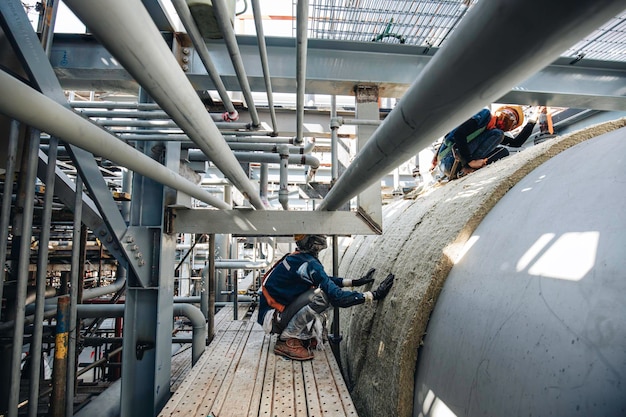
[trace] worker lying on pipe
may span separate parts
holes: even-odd
[[[438,164],[442,172],[450,179],[467,174],[509,155],[508,149],[498,145],[504,145],[512,147],[521,147],[531,134],[541,108],[538,108],[534,116],[530,118],[522,130],[516,137],[504,134],[521,126],[524,120],[524,113],[520,106],[507,105],[499,108],[492,114],[489,109],[485,108],[446,135],[433,161],[433,168]]]
[[[297,248],[295,252],[286,255],[272,266],[264,276],[260,294],[258,321],[267,333],[279,334],[273,353],[295,360],[308,360],[314,357],[312,350],[316,347],[322,349],[322,336],[325,323],[325,312],[331,305],[337,307],[348,307],[374,300],[382,300],[389,292],[394,282],[394,274],[389,274],[376,290],[365,292],[342,290],[342,287],[366,285],[373,282],[375,269],[371,269],[365,276],[354,280],[328,276],[318,258],[319,252],[327,247],[326,235],[294,235]]]

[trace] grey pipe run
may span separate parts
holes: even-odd
[[[258,127],[261,123],[257,112],[248,79],[240,52],[238,46],[235,34],[228,11],[225,0],[212,0],[214,13],[230,55],[232,64],[237,76],[238,81],[246,103],[254,127]]]
[[[0,300],[3,300],[3,292],[5,279],[4,264],[8,248],[8,241],[10,212],[12,200],[12,192],[3,192],[0,213],[0,259],[2,263],[0,266]],[[16,162],[18,151],[19,122],[15,120],[11,120],[9,130],[9,134],[7,146],[5,178],[4,185],[4,190],[13,190],[14,176],[16,169]]]
[[[22,233],[19,243],[19,257],[17,261],[16,275],[17,285],[15,299],[15,326],[13,330],[12,361],[7,368],[10,372],[10,385],[8,401],[8,417],[16,417],[18,408],[19,400],[21,365],[21,357],[23,346],[25,315],[25,304],[27,291],[30,257],[30,248],[32,233],[34,202],[36,172],[38,163],[39,133],[33,129],[29,135],[29,140],[25,140],[21,168],[21,174],[24,178],[23,186],[19,186],[23,201],[20,221]],[[13,99],[17,96],[8,95]]]
[[[273,131],[277,133],[277,124],[276,115],[273,98],[273,94],[269,69],[266,44],[263,29],[261,9],[259,0],[251,0],[255,25],[257,36],[260,56],[266,89],[266,91]]]
[[[124,109],[147,110],[161,110],[160,106],[156,103],[123,102],[105,101],[70,101],[69,103],[72,108],[105,109]]]
[[[378,126],[383,122],[380,120],[375,120],[353,119],[348,119],[341,117],[335,117],[331,119],[331,126],[335,120],[339,125],[339,126],[344,125],[353,125],[374,126]]]
[[[77,110],[78,112],[87,117],[92,118],[127,118],[135,120],[138,119],[145,120],[143,119],[158,120],[170,120],[171,118],[169,114],[159,108],[156,110],[133,110],[129,111],[111,110]],[[209,113],[209,114],[214,122],[221,122],[224,120],[222,114]],[[118,103],[110,103],[114,105]],[[75,110],[78,106],[74,106]]]
[[[257,189],[234,157],[196,92],[179,65],[147,11],[141,2],[129,2],[125,0],[110,0],[106,2],[87,2],[79,0],[66,0],[65,3],[94,34],[107,50],[112,54],[149,94],[173,119],[211,160],[215,161],[217,167],[250,202],[252,206],[260,210],[264,208]]]
[[[184,0],[172,0],[172,3],[196,50],[223,103],[227,112],[227,117],[231,120],[235,121],[239,118],[239,114],[235,108],[217,69],[212,61],[205,42],[199,30],[196,25],[186,1]]]
[[[241,162],[253,162],[276,163],[280,163],[282,158],[280,154],[275,154],[247,152],[234,152],[237,159]],[[321,165],[318,159],[310,155],[287,155],[287,160],[288,164],[297,165],[306,165],[315,170]]]
[[[178,303],[173,305],[173,314],[187,317],[191,321],[193,331],[192,354],[192,364],[195,364],[204,351],[206,343],[206,324],[204,316],[198,308],[190,304],[184,303]],[[81,304],[77,306],[78,318],[102,318],[123,317],[125,304]]]
[[[99,125],[105,127],[147,127],[170,128],[179,128],[179,125],[175,121],[169,120],[157,121],[159,120],[148,120],[126,119],[122,120],[100,119],[93,120]],[[225,130],[232,134],[231,130],[248,130],[252,128],[251,124],[228,122],[213,122],[213,124],[216,128]]]
[[[296,115],[296,144],[300,143],[303,139],[305,94],[306,76],[307,52],[308,41],[307,36],[309,0],[301,0],[297,2],[296,53]]]
[[[170,170],[134,148],[124,143],[111,134],[72,111],[35,90],[3,71],[0,71],[0,83],[2,96],[5,100],[0,100],[0,112],[11,118],[18,120],[25,124],[47,132],[65,141],[116,163],[141,174],[158,182],[185,193],[212,206],[223,209],[231,209],[230,205],[218,199],[195,184],[178,174]],[[225,142],[224,143],[229,154],[234,158]]]
[[[516,85],[553,61],[566,49],[624,9],[624,1],[616,0],[558,0],[547,2],[540,0],[492,0],[478,2],[464,17],[448,41],[434,56],[383,123],[374,133],[319,206],[318,210],[335,210],[423,149],[484,106],[496,101]]]

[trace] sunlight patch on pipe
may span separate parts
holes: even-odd
[[[457,417],[455,413],[439,398],[436,396],[432,390],[429,390],[424,400],[422,410],[419,414],[420,417]]]
[[[564,233],[548,247],[548,243],[553,240],[555,234],[548,234],[541,236],[535,244],[527,251],[518,264],[518,271],[524,270],[529,265],[528,273],[531,275],[575,281],[581,280],[595,265],[600,232],[594,231],[588,232],[578,232]],[[545,252],[531,265],[532,260],[534,260],[545,247]]]

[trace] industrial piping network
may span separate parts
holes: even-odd
[[[171,52],[145,8],[140,2],[129,2],[121,0],[115,0],[104,3],[99,2],[68,0],[66,4],[96,36],[99,40],[150,95],[172,118],[216,165],[220,170],[242,193],[256,209],[265,209],[258,190],[235,159],[215,124]]]
[[[496,101],[514,86],[553,61],[560,53],[624,9],[624,2],[619,0],[600,0],[591,2],[586,0],[557,0],[547,3],[541,0],[493,0],[479,2],[467,13],[443,48],[436,53],[380,127],[374,133],[319,206],[317,210],[335,210],[403,162],[409,159],[484,106]]]

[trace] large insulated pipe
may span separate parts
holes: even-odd
[[[223,209],[231,209],[230,205],[223,202],[185,178],[155,161],[84,118],[35,90],[3,71],[0,71],[0,94],[6,99],[0,100],[0,112],[12,118],[46,132],[74,145],[126,167],[158,182],[185,193],[215,207]]]
[[[196,50],[223,103],[226,110],[228,119],[233,121],[238,119],[238,113],[234,106],[226,88],[222,81],[220,75],[211,58],[205,42],[194,20],[186,1],[184,0],[172,0],[172,3]]]
[[[234,31],[231,24],[231,20],[228,14],[228,9],[224,0],[212,0],[213,8],[216,18],[231,58],[232,64],[235,71],[251,117],[253,126],[256,127],[260,126],[260,122],[245,69]]]
[[[624,9],[624,2],[620,0],[558,0],[547,2],[540,0],[492,0],[478,2],[466,15],[447,42],[434,56],[383,123],[375,132],[320,205],[319,210],[334,210],[390,172],[394,168],[409,159],[484,106],[499,99],[514,86],[553,61],[560,53]]]
[[[95,0],[67,0],[66,3],[107,49],[124,67],[150,95],[173,119],[214,163],[220,170],[250,202],[256,209],[265,209],[256,188],[234,157],[191,84],[177,62],[142,3],[138,1],[114,0],[103,2]]]

